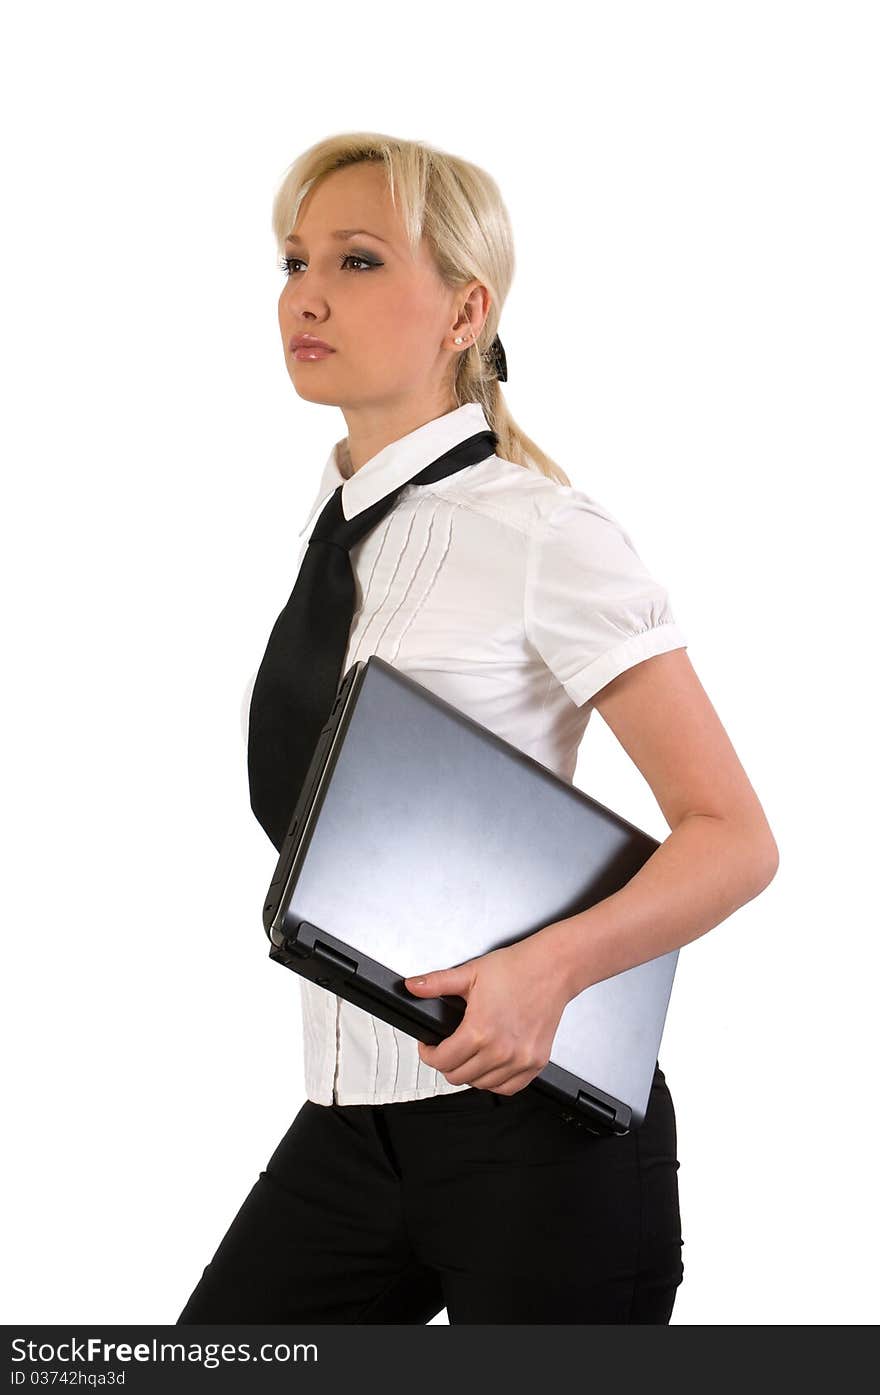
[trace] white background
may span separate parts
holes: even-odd
[[[4,220],[4,839],[5,1272],[3,1322],[173,1322],[245,1195],[303,1101],[298,979],[269,961],[260,912],[276,854],[250,811],[239,701],[289,589],[300,529],[343,416],[298,399],[286,373],[275,308],[282,283],[268,217],[284,169],[307,145],[332,132],[364,128],[424,140],[485,166],[498,181],[514,224],[518,272],[501,320],[513,415],[583,489],[623,519],[643,558],[667,584],[695,666],[767,811],[782,857],[770,889],[683,953],[660,1058],[677,1108],[685,1270],[673,1324],[836,1324],[876,1322],[876,716],[878,385],[877,7],[852,3],[721,3],[380,6],[338,2],[331,7],[89,4],[19,8],[3,44]],[[597,716],[584,739],[576,783],[662,839],[668,830],[646,784]]]

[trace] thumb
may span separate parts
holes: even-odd
[[[466,964],[405,979],[404,983],[408,990],[415,995],[433,997],[445,994],[463,995],[470,985],[472,978],[472,971],[470,966]]]

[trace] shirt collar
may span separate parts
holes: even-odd
[[[349,478],[344,477],[337,462],[337,447],[342,441],[334,445],[324,467],[318,492],[304,526],[299,531],[300,537],[310,528],[317,514],[337,487],[342,484],[341,500],[343,516],[347,521],[411,479],[429,464],[456,445],[480,431],[491,429],[482,407],[478,402],[468,402],[426,423],[388,445],[368,460]]]

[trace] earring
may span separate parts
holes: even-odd
[[[506,382],[508,377],[508,372],[506,355],[498,333],[492,341],[486,356],[499,381]]]
[[[506,357],[499,335],[497,333],[485,356],[488,362],[494,371],[497,378],[501,381],[507,381],[508,373]],[[464,342],[462,336],[457,336],[454,341],[457,345]]]

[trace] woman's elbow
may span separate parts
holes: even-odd
[[[757,818],[752,813],[747,817],[729,818],[728,823],[732,830],[732,844],[738,851],[738,860],[743,881],[746,885],[749,901],[760,894],[769,886],[776,874],[779,864],[779,849],[775,838],[762,812]]]
[[[774,836],[768,827],[757,846],[754,855],[754,862],[757,885],[756,896],[764,891],[770,884],[774,878],[779,868],[779,849]]]

